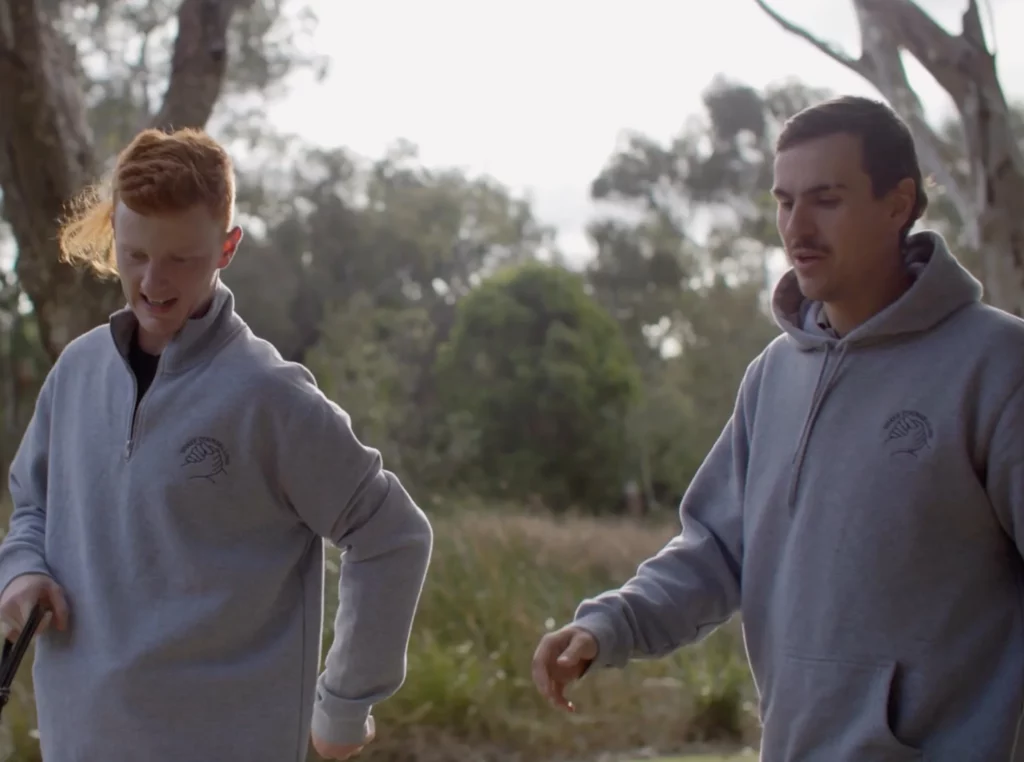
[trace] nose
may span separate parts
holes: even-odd
[[[151,290],[162,285],[166,279],[163,267],[156,261],[150,259],[146,264],[141,281],[141,285],[144,290]]]
[[[813,216],[807,205],[797,201],[789,211],[785,226],[785,237],[789,242],[815,238],[815,228]]]

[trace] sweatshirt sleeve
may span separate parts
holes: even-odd
[[[380,452],[362,444],[354,434],[348,414],[313,387],[303,394],[304,413],[300,413],[286,441],[279,444],[283,451],[282,482],[290,505],[311,530],[342,548],[339,585],[339,608],[334,624],[334,640],[326,656],[326,668],[318,680],[312,730],[324,740],[339,744],[361,744],[373,705],[393,695],[405,681],[408,643],[432,551],[433,536],[430,522],[393,474],[383,469]]]
[[[35,409],[11,464],[9,476],[9,487],[13,508],[7,533],[0,544],[0,594],[13,579],[27,573],[51,574],[45,560],[45,533],[51,409],[55,370],[51,369],[45,379],[36,401]]]
[[[635,575],[621,587],[584,601],[578,608],[573,624],[591,633],[598,642],[598,655],[590,668],[622,668],[632,659],[659,658],[705,637],[732,616],[739,608],[743,549],[743,503],[758,364],[758,358],[747,369],[731,417],[685,493],[680,506],[681,531],[660,552],[640,565]]]
[[[999,407],[1000,413],[988,447],[987,461],[985,465],[987,493],[996,515],[1004,529],[1014,542],[1019,553],[1024,557],[1024,435],[1024,380],[1016,387],[1004,404]]]

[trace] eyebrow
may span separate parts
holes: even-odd
[[[149,252],[144,247],[127,244],[122,246],[122,250],[126,253],[130,255],[142,254],[143,255],[149,256]],[[191,249],[187,248],[179,248],[181,249],[170,250],[165,252],[166,256],[171,257],[177,256],[186,257],[191,256]]]
[[[841,183],[821,183],[808,188],[797,195],[814,195],[822,193],[842,190],[846,190],[847,186]],[[777,187],[773,187],[771,192],[774,197],[790,199],[794,196],[792,193],[784,189]]]

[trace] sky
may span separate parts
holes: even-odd
[[[424,162],[490,174],[516,191],[530,194],[540,219],[560,229],[560,243],[572,260],[587,256],[588,246],[583,230],[593,211],[588,198],[589,184],[613,152],[624,130],[637,130],[666,142],[680,130],[686,118],[701,109],[701,93],[717,73],[759,87],[792,77],[845,94],[879,95],[867,82],[777,25],[751,0],[407,0],[317,0],[319,24],[311,45],[331,56],[330,73],[323,83],[299,80],[269,114],[278,126],[324,146],[344,146],[365,156],[379,156],[399,137],[418,144]],[[981,0],[982,17],[991,46],[993,18],[999,75],[1008,99],[1024,98],[1024,47],[1008,45],[1010,29],[1024,27],[1024,0]],[[774,9],[852,54],[859,53],[859,33],[851,0],[772,0]],[[940,117],[952,107],[948,96],[916,61],[907,60],[911,81],[932,116]],[[919,5],[949,31],[959,32],[966,0],[919,0]]]

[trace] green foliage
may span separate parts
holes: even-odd
[[[0,271],[0,475],[6,476],[9,463],[13,458],[25,427],[34,410],[36,397],[49,363],[38,334],[38,326],[33,314],[19,309],[22,293],[15,279]],[[6,478],[0,484],[0,498],[7,490]],[[0,248],[4,242],[4,227],[0,224]]]
[[[246,214],[265,223],[265,232],[252,234],[224,278],[237,291],[239,307],[250,319],[254,331],[274,342],[285,356],[300,360],[323,338],[333,312],[355,300],[369,299],[373,307],[426,309],[443,336],[453,304],[482,277],[503,266],[531,260],[549,244],[551,232],[537,221],[530,205],[490,178],[470,176],[456,169],[426,167],[419,164],[415,147],[402,141],[377,161],[367,162],[342,149],[327,151],[303,148],[268,164],[241,181],[240,206]]]
[[[585,506],[594,511],[613,506],[621,495],[631,460],[627,447],[627,414],[639,388],[636,370],[618,324],[585,292],[582,278],[559,267],[532,263],[509,269],[484,282],[460,302],[451,336],[438,353],[435,376],[443,409],[451,419],[464,421],[473,434],[473,444],[459,453],[466,481],[481,495],[507,498],[538,499],[552,507]]]
[[[322,340],[307,353],[306,361],[322,389],[349,413],[360,438],[387,454],[388,468],[400,476],[408,489],[418,494],[438,480],[446,465],[429,449],[419,446],[432,419],[430,406],[421,405],[432,364],[437,328],[426,305],[418,304],[397,308],[379,307],[370,296],[361,292],[346,303],[337,305],[324,319]]]

